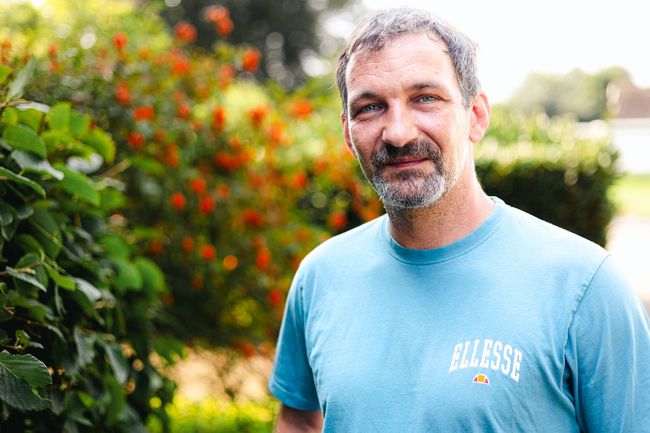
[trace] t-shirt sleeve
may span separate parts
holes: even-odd
[[[308,359],[305,337],[304,326],[305,321],[302,298],[302,285],[299,274],[295,277],[289,292],[276,350],[274,366],[269,382],[269,388],[272,394],[286,405],[299,410],[319,410],[318,398],[314,383],[313,374]]]
[[[615,266],[612,259],[608,256],[600,266],[589,283],[577,308],[569,332],[566,349],[567,361],[571,370],[570,385],[573,391],[577,419],[582,431],[590,433],[603,432],[650,432],[650,320],[638,297],[629,286]]]

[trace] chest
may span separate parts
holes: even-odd
[[[440,426],[469,422],[484,422],[482,431],[491,431],[487,426],[507,422],[521,423],[540,409],[538,415],[546,410],[556,413],[559,405],[570,417],[571,403],[564,386],[563,335],[567,334],[564,313],[542,302],[529,287],[519,287],[515,280],[508,288],[490,278],[479,280],[458,275],[415,274],[398,272],[378,278],[371,287],[356,281],[338,282],[343,286],[329,289],[332,295],[323,297],[320,304],[311,309],[306,328],[308,354],[320,400],[326,412],[347,413],[368,414],[368,418],[401,419],[407,417],[421,423]],[[530,411],[531,398],[538,398],[534,411]],[[522,415],[512,416],[513,408],[521,409]]]

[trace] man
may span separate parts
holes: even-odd
[[[464,36],[421,11],[401,9],[381,13],[360,27],[340,59],[337,78],[343,101],[342,119],[346,142],[385,205],[388,214],[323,243],[304,259],[291,287],[276,356],[276,364],[268,386],[282,403],[277,432],[488,432],[650,432],[650,324],[646,313],[614,268],[605,249],[515,209],[481,191],[474,169],[473,145],[481,140],[489,122],[490,107],[476,77],[474,45]]]

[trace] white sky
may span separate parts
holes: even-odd
[[[565,73],[576,67],[591,73],[610,66],[621,66],[629,71],[635,84],[642,87],[650,87],[650,24],[650,8],[645,0],[590,1],[584,0],[446,0],[442,1],[426,0],[399,1],[395,0],[363,0],[363,4],[369,11],[405,5],[430,10],[468,35],[479,44],[479,72],[483,87],[492,102],[505,101],[523,82],[530,71]]]

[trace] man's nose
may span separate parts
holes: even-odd
[[[382,141],[395,147],[401,147],[415,140],[418,136],[418,132],[414,116],[407,106],[399,105],[396,104],[389,107],[386,117],[386,122],[383,129],[382,136]]]

